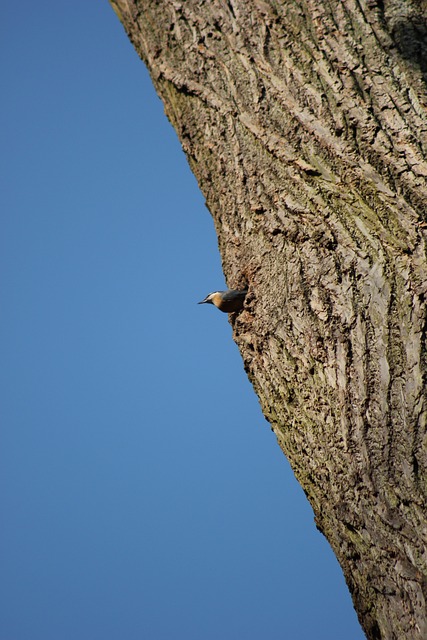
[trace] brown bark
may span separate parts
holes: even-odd
[[[245,310],[231,320],[244,363],[265,413],[315,512],[317,525],[329,540],[344,572],[361,623],[369,639],[427,638],[426,405],[426,315],[427,263],[426,259],[427,147],[427,7],[421,0],[209,0],[111,0],[134,45],[148,67],[167,114],[176,129],[215,222],[225,274],[230,288],[249,287]]]

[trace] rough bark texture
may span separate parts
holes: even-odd
[[[231,320],[244,363],[265,413],[315,512],[317,525],[329,540],[344,572],[361,623],[369,639],[427,639],[426,402],[426,303],[427,281],[426,243],[427,53],[426,3],[417,0],[112,0],[113,7],[147,66],[197,178],[215,222],[225,274],[230,287],[250,286],[245,310]]]

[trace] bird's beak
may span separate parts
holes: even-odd
[[[196,304],[202,304],[207,302],[207,300],[205,299],[201,301]]]

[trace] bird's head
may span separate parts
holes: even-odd
[[[221,298],[221,292],[217,291],[210,293],[206,296],[207,297],[198,303],[198,304],[202,304],[207,303],[214,304],[216,307]]]

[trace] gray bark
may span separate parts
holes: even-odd
[[[231,317],[235,338],[262,408],[315,512],[317,526],[328,539],[342,567],[360,621],[369,639],[427,639],[426,404],[426,308],[427,274],[426,248],[427,144],[427,7],[421,0],[269,0],[112,0],[112,4],[148,69],[203,192],[216,225],[225,276],[231,288],[249,287],[245,310]]]

